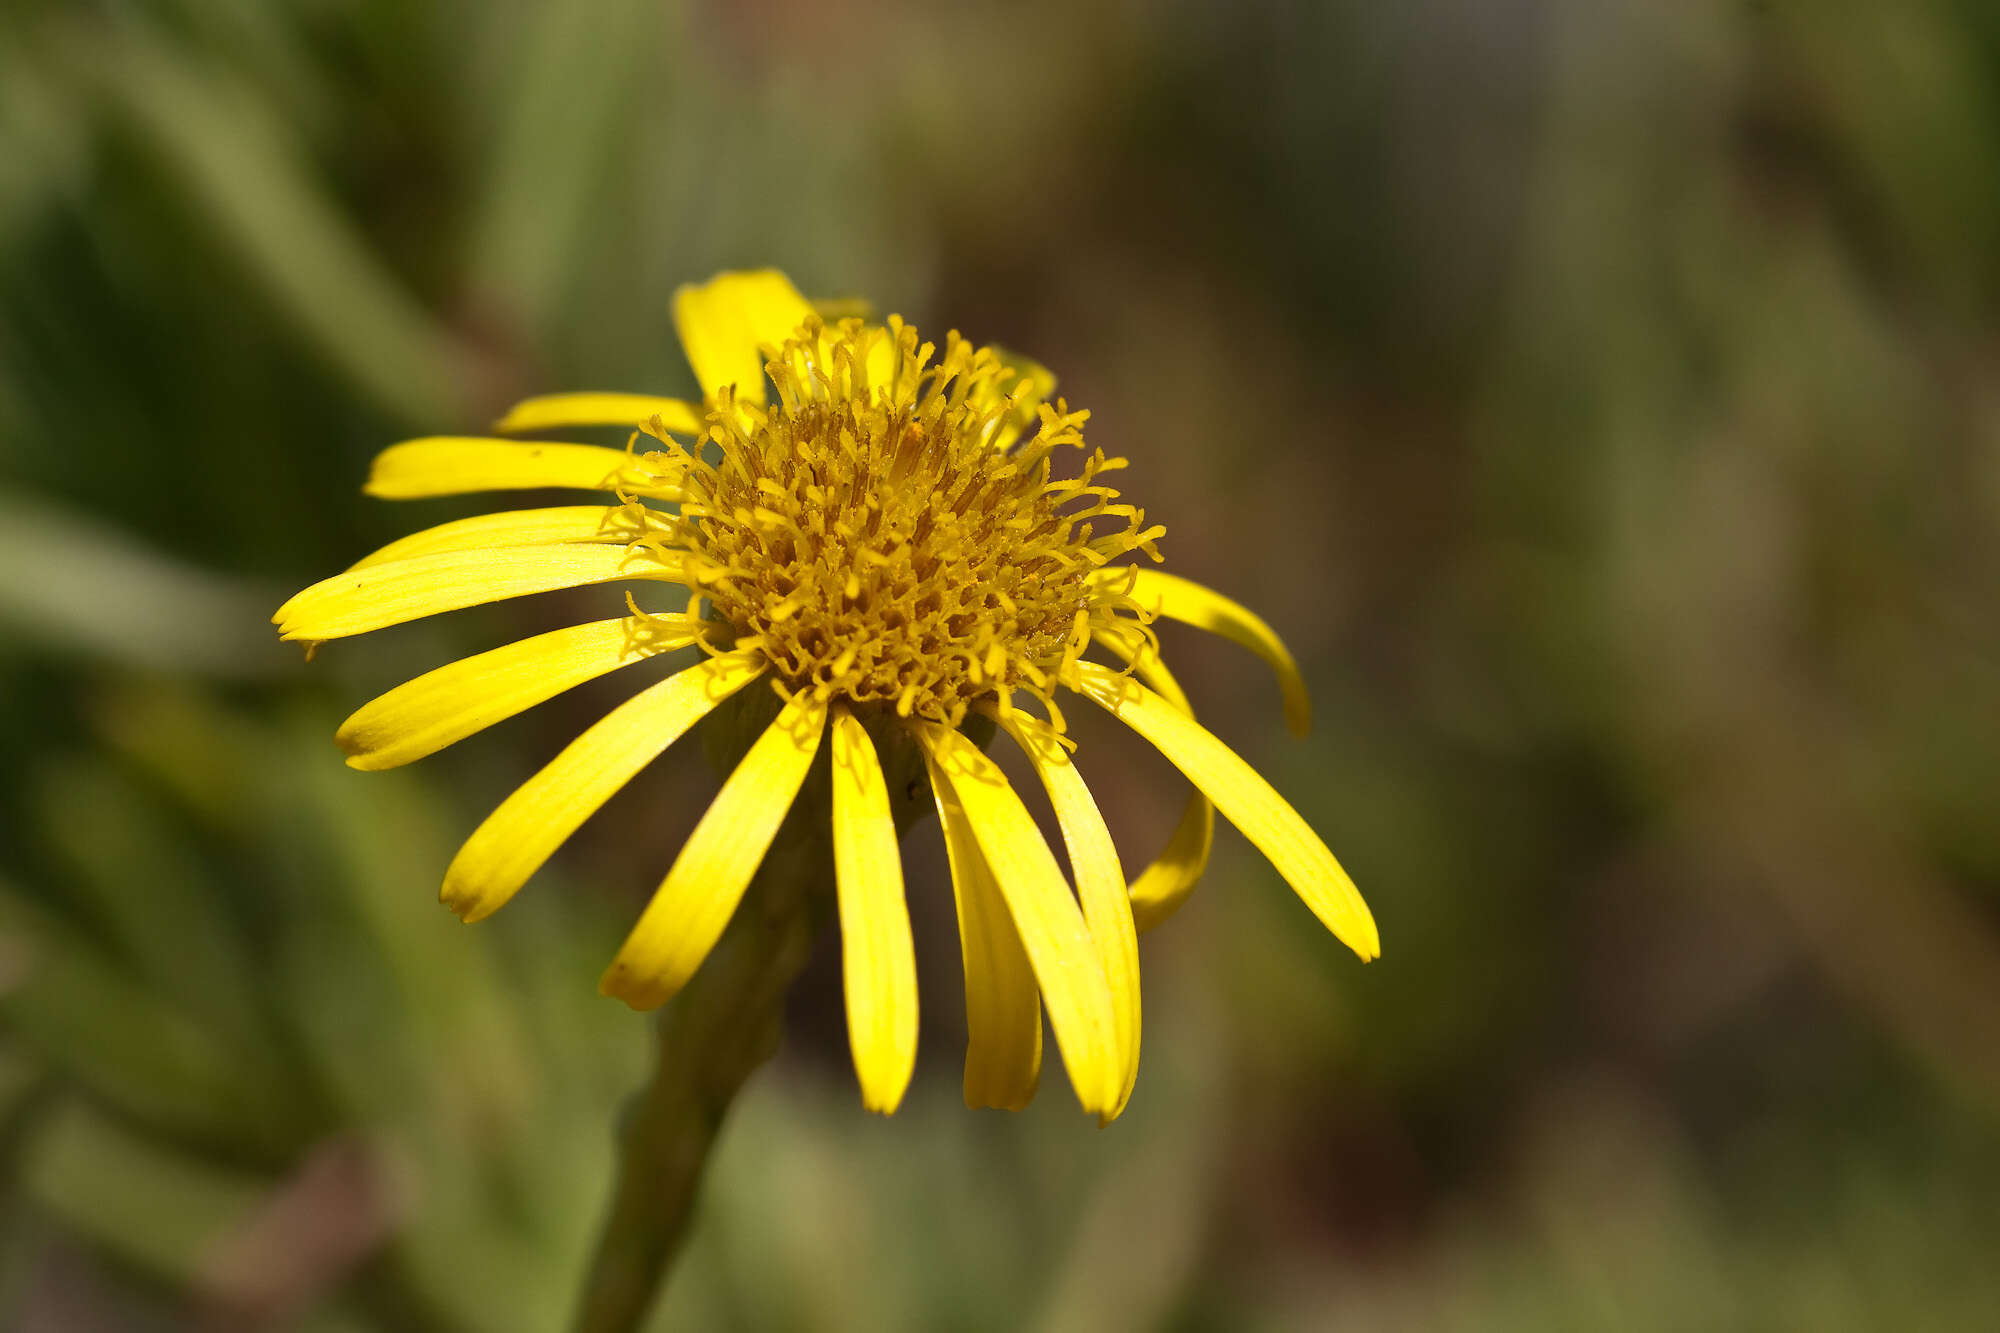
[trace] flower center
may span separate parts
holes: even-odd
[[[1159,558],[1153,543],[1163,532],[1097,479],[1124,464],[1091,450],[1074,478],[1054,479],[1050,458],[1059,447],[1083,448],[1084,413],[1027,402],[1020,375],[992,348],[976,348],[951,333],[942,354],[895,316],[885,328],[847,319],[833,329],[811,320],[766,367],[780,400],[769,409],[739,402],[728,389],[710,403],[705,438],[720,449],[718,462],[683,452],[682,507],[674,543],[684,549],[688,583],[736,633],[735,648],[760,651],[782,685],[957,726],[976,699],[1023,690],[1041,699],[1119,610],[1131,610],[1126,581],[1096,573],[1133,549]]]

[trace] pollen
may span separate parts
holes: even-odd
[[[1050,696],[1097,634],[1129,634],[1150,616],[1135,611],[1129,580],[1097,572],[1134,550],[1157,560],[1160,529],[1101,480],[1125,462],[1083,445],[1086,412],[1031,401],[1026,379],[1000,352],[949,334],[942,351],[894,316],[886,326],[810,320],[782,347],[764,349],[777,400],[765,407],[722,388],[708,401],[703,436],[687,449],[656,429],[679,473],[680,515],[667,542],[709,620],[731,630],[710,651],[754,649],[768,662],[779,689],[956,726],[982,697],[1004,708],[1016,691],[1041,700],[1058,720]],[[1056,476],[1056,455],[1073,449],[1068,476]]]

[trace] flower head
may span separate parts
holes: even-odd
[[[447,868],[442,898],[468,921],[496,911],[618,787],[724,701],[762,680],[775,696],[759,728],[603,978],[602,989],[642,1009],[662,1004],[692,975],[723,930],[811,774],[823,772],[853,1050],[866,1104],[893,1111],[908,1084],[916,1049],[916,986],[890,775],[926,777],[946,841],[961,932],[969,1029],[965,1092],[970,1105],[1024,1106],[1038,1082],[1043,1002],[1079,1100],[1108,1120],[1124,1106],[1136,1076],[1140,1023],[1136,931],[1169,915],[1205,868],[1217,808],[1256,844],[1328,927],[1366,959],[1379,950],[1367,907],[1319,838],[1254,770],[1202,727],[1161,660],[1154,619],[1180,619],[1238,641],[1276,669],[1294,728],[1305,726],[1305,692],[1285,648],[1258,617],[1216,592],[1120,557],[1158,558],[1159,529],[1102,480],[1124,464],[1084,445],[1086,414],[1046,400],[1054,381],[1040,368],[949,334],[941,350],[900,319],[828,323],[777,272],[727,274],[676,295],[677,326],[704,393],[703,403],[597,392],[528,399],[498,425],[506,435],[599,424],[637,427],[626,451],[573,443],[435,437],[395,445],[377,459],[367,490],[392,499],[503,489],[570,488],[608,493],[598,504],[508,511],[452,522],[400,540],[290,599],[275,617],[284,638],[318,642],[502,598],[599,583],[669,584],[687,590],[683,610],[648,611],[627,591],[627,614],[539,635],[429,672],[361,708],[336,737],[356,768],[387,768],[422,757],[584,681],[671,650],[699,646],[701,660],[643,690],[587,730],[492,813]],[[1071,752],[1058,692],[1102,705],[1158,748],[1195,786],[1163,855],[1129,882]],[[980,741],[1001,731],[1023,750],[1055,808],[1069,875]]]

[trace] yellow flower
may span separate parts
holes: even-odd
[[[1171,913],[1205,867],[1217,808],[1262,850],[1324,924],[1366,960],[1379,951],[1370,912],[1325,845],[1261,776],[1195,721],[1149,626],[1162,615],[1233,638],[1276,670],[1294,730],[1305,728],[1306,695],[1289,654],[1262,620],[1217,592],[1118,558],[1137,552],[1157,560],[1158,529],[1102,481],[1124,462],[1083,448],[1084,413],[1044,401],[1054,382],[1045,370],[949,335],[941,352],[901,320],[825,322],[778,272],[728,274],[676,294],[675,320],[705,401],[590,392],[528,399],[498,424],[507,435],[591,425],[636,425],[658,449],[470,438],[426,438],[393,446],[376,459],[367,492],[392,499],[535,487],[609,492],[612,502],[503,512],[444,524],[398,541],[290,599],[275,617],[285,639],[319,642],[511,596],[633,580],[688,588],[685,612],[648,612],[626,594],[628,614],[540,635],[433,670],[362,707],[337,734],[354,767],[377,770],[413,761],[592,678],[671,650],[700,644],[704,659],[642,691],[591,727],[491,813],[446,870],[442,899],[469,922],[497,910],[618,787],[727,698],[764,679],[776,712],[729,775],[601,982],[637,1009],[660,1005],[690,978],[723,930],[830,737],[830,829],[851,1043],[866,1106],[892,1112],[907,1087],[916,1054],[917,988],[891,795],[930,786],[946,841],[961,933],[969,1033],[964,1089],[968,1104],[1020,1108],[1039,1079],[1042,1003],[1081,1104],[1108,1120],[1126,1104],[1136,1076],[1141,1016],[1135,931]],[[1102,705],[1160,750],[1196,789],[1165,852],[1128,885],[1103,820],[1069,753],[1058,689]],[[1051,799],[1076,887],[980,740],[1000,730],[1021,747]],[[1082,455],[1066,480],[1050,466],[1062,448]],[[1085,660],[1094,645],[1120,665]]]

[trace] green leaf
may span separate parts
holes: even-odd
[[[214,219],[219,241],[259,278],[270,297],[336,366],[387,409],[418,425],[449,418],[455,357],[463,354],[378,259],[316,178],[304,153],[272,109],[227,72],[166,51],[161,44],[132,36],[109,43],[100,56],[104,90],[127,112],[132,126],[197,206]]]

